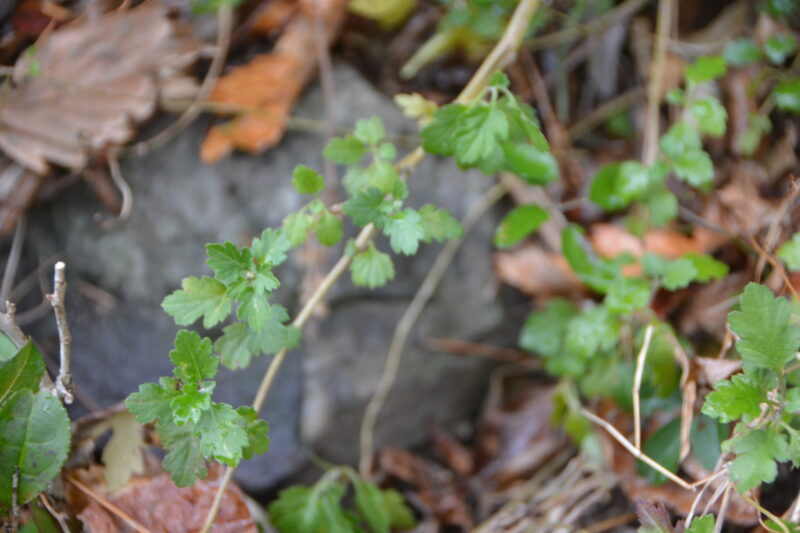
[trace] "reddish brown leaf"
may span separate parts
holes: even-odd
[[[519,247],[510,252],[501,252],[494,254],[495,271],[500,281],[512,286],[532,296],[550,296],[581,293],[583,289],[582,284],[571,270],[563,255],[546,251],[535,245],[531,244]]]

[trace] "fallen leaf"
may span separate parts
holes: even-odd
[[[87,18],[64,26],[40,41],[32,54],[23,54],[15,65],[14,86],[5,91],[0,109],[0,148],[20,164],[40,174],[47,173],[49,162],[75,170],[83,169],[91,155],[112,144],[122,144],[134,136],[133,123],[146,119],[155,110],[157,91],[157,70],[181,56],[193,55],[195,47],[176,35],[165,8],[160,2],[148,2],[131,10],[117,10],[94,20]],[[29,69],[39,72],[30,76]]]
[[[113,415],[108,421],[112,430],[112,436],[102,451],[102,461],[106,467],[105,476],[109,490],[112,494],[125,486],[133,474],[141,474],[145,471],[142,452],[144,447],[142,428],[130,412],[123,411]]]
[[[691,361],[693,369],[698,383],[702,385],[710,386],[733,375],[741,370],[742,366],[741,360],[724,359],[705,357],[699,357],[695,356]]]
[[[433,443],[439,453],[450,468],[454,471],[461,475],[467,476],[473,473],[474,467],[474,458],[471,451],[441,428],[437,426],[433,426],[431,432]]]
[[[256,56],[250,63],[233,69],[219,80],[209,96],[211,101],[236,107],[249,108],[246,112],[226,123],[212,127],[202,145],[200,153],[203,161],[212,163],[220,160],[236,148],[252,153],[258,153],[274,145],[282,138],[285,128],[285,122],[297,98],[314,73],[317,67],[316,42],[318,30],[316,16],[320,17],[325,32],[324,41],[329,44],[337,33],[343,19],[346,2],[342,0],[321,0],[317,5],[320,11],[316,14],[314,9],[300,10],[290,21],[271,53]]]
[[[572,271],[563,255],[546,251],[537,245],[529,244],[517,248],[510,252],[503,252],[495,253],[493,257],[496,275],[500,281],[518,289],[529,295],[546,297],[550,296],[582,293],[584,289],[582,284]]]
[[[274,0],[264,4],[262,9],[258,13],[252,25],[252,31],[261,34],[270,34],[275,31],[283,28],[296,13],[298,9],[298,2],[295,0]]]
[[[657,254],[668,259],[674,259],[690,252],[700,252],[704,251],[697,240],[677,231],[666,229],[651,229],[645,235],[642,241],[619,226],[606,223],[598,223],[592,225],[589,230],[589,241],[600,256],[612,258],[622,253],[628,253],[639,259],[646,252]]]

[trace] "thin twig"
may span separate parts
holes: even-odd
[[[149,530],[117,506],[110,502],[105,498],[98,494],[89,487],[72,476],[68,476],[66,479],[87,496],[95,501],[111,513],[121,519],[134,529],[140,533],[150,533]]]
[[[757,511],[766,516],[780,527],[782,533],[791,533],[791,532],[781,519],[765,508],[756,500],[749,497],[745,493],[740,495],[744,500],[757,509]],[[775,530],[768,527],[764,524],[759,515],[759,521],[765,530],[780,533]]]
[[[101,227],[107,230],[112,229],[127,220],[131,214],[133,203],[133,193],[131,187],[124,178],[121,171],[118,158],[116,151],[112,151],[107,158],[111,176],[113,182],[120,192],[122,199],[122,204],[118,217],[101,222]]]
[[[540,0],[521,0],[514,13],[504,35],[456,100],[460,102],[469,101],[481,95],[492,73],[508,64],[519,45]],[[345,254],[337,262],[291,324],[301,329],[314,310],[322,301],[340,276],[344,274],[351,263],[353,255]],[[259,412],[270,388],[287,354],[287,350],[283,348],[272,360],[262,380],[253,403],[254,409]],[[226,468],[200,533],[208,533],[215,519],[222,501],[222,497],[233,474],[234,468]],[[424,157],[424,151],[418,147],[397,163],[396,168],[405,175],[415,168]],[[355,242],[356,250],[364,250],[378,232],[373,224],[369,224],[361,230]]]
[[[661,101],[661,91],[663,84],[667,39],[668,33],[671,27],[675,0],[660,0],[659,4],[654,56],[649,78],[647,112],[645,121],[642,154],[642,163],[647,166],[652,165],[656,160],[658,153],[659,119],[659,109]]]
[[[222,71],[228,53],[233,22],[233,9],[230,4],[223,2],[218,11],[218,24],[216,48],[209,68],[194,101],[177,120],[160,132],[149,139],[137,143],[124,149],[122,155],[131,155],[142,156],[164,145],[195,120],[203,110],[202,103],[207,97],[215,85]]]
[[[634,427],[634,444],[635,448],[641,450],[641,435],[640,400],[640,391],[644,368],[647,354],[652,337],[653,331],[653,324],[648,324],[645,333],[644,341],[641,349],[638,355],[637,360],[633,386],[632,388]]]
[[[728,483],[723,498],[720,508],[718,512],[714,530],[714,533],[722,533],[723,524],[725,523],[725,517],[726,517],[730,502],[731,491],[733,487],[732,484]]]
[[[494,185],[474,204],[462,221],[463,233],[462,237],[448,241],[445,245],[395,328],[386,359],[385,367],[377,386],[367,406],[362,421],[360,432],[360,449],[359,472],[364,479],[369,479],[373,454],[374,430],[378,415],[397,377],[404,349],[409,335],[425,307],[430,300],[464,240],[482,215],[506,193],[506,189],[501,185]]]
[[[41,492],[39,496],[41,502],[46,509],[50,514],[58,523],[63,533],[70,533],[71,530],[67,522],[67,518],[65,513],[57,511],[55,509],[50,502],[45,492]]]
[[[647,93],[642,87],[635,87],[600,105],[589,114],[576,122],[569,127],[566,132],[569,140],[574,141],[580,138],[600,124],[604,123],[610,117],[624,110],[629,108]]]
[[[0,285],[0,305],[3,305],[8,299],[11,292],[18,267],[26,231],[26,217],[23,215],[18,219],[13,238],[2,281],[2,285]]]
[[[59,338],[60,354],[60,361],[59,372],[55,382],[57,392],[66,404],[70,404],[74,401],[73,378],[71,371],[71,348],[72,340],[67,321],[65,305],[66,283],[64,262],[60,261],[55,264],[54,271],[54,286],[53,293],[48,295],[47,297],[54,311]]]

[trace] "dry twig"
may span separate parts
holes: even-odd
[[[60,398],[67,404],[71,404],[74,400],[74,394],[73,379],[71,371],[71,348],[72,340],[67,321],[65,305],[66,284],[65,273],[65,264],[61,260],[54,265],[54,286],[53,293],[48,295],[47,297],[54,311],[59,338],[60,356],[59,372],[55,382],[56,390]]]

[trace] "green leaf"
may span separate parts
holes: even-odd
[[[619,268],[612,263],[597,257],[586,240],[583,236],[583,230],[579,225],[569,224],[565,229],[562,235],[562,250],[571,268],[582,281],[597,292],[605,293],[620,275]]]
[[[223,403],[216,403],[203,413],[196,427],[200,437],[201,452],[205,457],[214,459],[234,468],[242,458],[242,452],[249,444],[247,433],[244,428],[245,422],[240,416],[230,405]]]
[[[158,383],[146,383],[139,386],[139,391],[131,394],[125,399],[125,405],[141,424],[151,423],[159,419],[170,419],[172,410],[171,405],[172,400],[179,395],[178,382],[175,378],[162,377]]]
[[[674,123],[660,139],[659,144],[662,151],[669,159],[674,160],[679,158],[687,152],[693,152],[701,149],[702,145],[700,137],[697,131],[690,125],[686,122],[681,120]]]
[[[727,69],[725,58],[721,56],[702,56],[696,60],[696,62],[686,67],[685,74],[687,81],[697,84],[713,80],[722,76],[726,73]]]
[[[359,162],[366,153],[366,147],[361,141],[353,136],[346,136],[344,137],[337,137],[330,140],[323,151],[324,157],[336,163],[347,165],[355,164]]]
[[[701,517],[695,518],[692,522],[690,528],[684,533],[713,533],[715,526],[715,519],[714,515],[710,514]]]
[[[412,209],[407,208],[389,218],[384,227],[384,232],[390,239],[390,245],[395,252],[407,255],[412,255],[416,253],[419,246],[419,242],[425,238],[425,232],[421,223],[422,220],[420,215]]]
[[[490,77],[489,82],[489,86],[502,88],[506,88],[510,87],[510,81],[507,75],[503,71],[499,71],[493,73]]]
[[[270,440],[268,436],[269,428],[267,422],[259,418],[257,412],[251,406],[243,406],[236,409],[236,411],[239,416],[239,423],[247,434],[248,444],[242,451],[242,458],[248,460],[254,456],[266,453],[269,448]]]
[[[297,246],[305,242],[313,222],[313,218],[303,211],[299,211],[286,216],[283,222],[282,231],[287,237],[292,247]]]
[[[667,290],[674,291],[678,289],[687,287],[697,276],[698,272],[693,261],[687,258],[681,258],[668,262],[665,266],[662,283]]]
[[[257,332],[263,329],[269,321],[271,316],[271,309],[267,298],[258,294],[252,289],[246,289],[242,294],[239,299],[240,304],[237,310],[237,317],[241,320],[245,321],[250,328]]]
[[[565,347],[566,351],[588,361],[598,352],[610,350],[618,343],[620,334],[620,323],[605,306],[597,306],[574,317],[568,322],[565,337]]]
[[[320,243],[326,246],[333,246],[342,240],[343,232],[343,224],[341,219],[329,211],[325,210],[323,213],[317,224],[316,231],[317,238]]]
[[[795,387],[786,391],[785,400],[784,411],[791,413],[795,413],[800,412],[800,387]]]
[[[394,192],[400,180],[398,171],[394,165],[385,161],[374,161],[367,170],[367,175],[366,175],[368,187],[373,187],[377,189],[384,195],[390,194]]]
[[[777,475],[776,461],[781,462],[789,460],[789,445],[785,436],[773,430],[762,430],[751,430],[733,441],[732,448],[737,455],[730,467],[730,477],[737,485],[737,489],[741,493],[758,486],[763,483],[771,483]]]
[[[760,145],[762,137],[771,130],[771,123],[768,117],[757,113],[748,113],[747,126],[742,133],[739,140],[738,147],[744,156],[752,156]]]
[[[758,62],[761,58],[761,51],[757,44],[752,39],[746,38],[741,38],[731,41],[725,48],[723,54],[728,64],[735,66],[742,66]]]
[[[651,293],[650,283],[646,279],[631,277],[622,277],[610,285],[604,303],[610,311],[621,314],[628,314],[635,310],[644,308],[650,303]]]
[[[317,194],[323,190],[325,186],[325,181],[323,176],[313,169],[304,165],[299,165],[294,169],[291,182],[296,191],[300,194]]]
[[[385,129],[382,120],[376,116],[370,117],[372,118],[358,120],[355,127],[354,137],[366,145],[376,146],[385,136]]]
[[[649,184],[649,175],[647,167],[635,161],[627,161],[620,163],[613,163],[605,165],[598,171],[590,187],[589,198],[607,211],[614,211],[624,208],[634,201],[642,198]]]
[[[365,286],[369,288],[375,288],[383,286],[389,281],[394,278],[395,273],[392,261],[389,255],[379,251],[371,244],[367,249],[355,255],[350,267],[353,283],[358,286]]]
[[[508,137],[509,125],[505,114],[494,106],[476,104],[468,108],[464,113],[459,116],[457,127],[454,133],[454,138],[456,142],[456,158],[460,164],[472,165],[489,156],[499,143]]]
[[[8,361],[16,355],[19,349],[14,342],[12,342],[6,334],[0,332],[0,364]]]
[[[374,484],[359,481],[355,483],[355,501],[357,509],[364,518],[372,533],[389,533],[391,524],[391,518],[384,506],[384,499],[382,491]]]
[[[15,469],[19,469],[17,492],[18,504],[23,505],[31,500],[47,487],[49,482],[58,475],[66,459],[71,440],[70,422],[67,412],[55,396],[45,391],[34,393],[30,390],[20,390],[0,406],[0,515],[8,515],[11,508],[13,492],[12,481],[15,474]]]
[[[199,318],[203,316],[203,327],[209,329],[215,326],[223,320],[231,313],[232,301],[227,295],[225,285],[215,279],[208,277],[199,278],[195,277],[187,277],[182,282],[182,289],[175,291],[166,297],[162,303],[162,307],[168,314],[172,316],[178,325],[190,325]]]
[[[406,504],[402,495],[397,491],[393,489],[383,490],[383,504],[390,518],[390,525],[392,529],[397,529],[401,530],[410,529],[416,526],[416,520],[412,512]]]
[[[214,271],[216,279],[226,285],[240,279],[252,264],[252,258],[248,249],[241,250],[234,244],[226,241],[223,245],[215,243],[206,245],[206,252],[208,256],[207,264]]]
[[[271,503],[268,507],[270,522],[282,533],[356,533],[356,530],[343,509],[340,502],[344,495],[344,488],[336,483],[319,483],[313,488],[294,486],[280,492],[278,499]]]
[[[667,92],[665,99],[670,104],[677,106],[681,106],[685,104],[686,100],[686,93],[682,88],[676,87]]]
[[[215,350],[220,354],[222,364],[231,369],[241,369],[249,366],[251,358],[258,353],[271,354],[276,353],[284,348],[289,348],[291,343],[289,328],[284,324],[288,319],[288,314],[282,306],[276,304],[271,306],[270,318],[261,330],[257,332],[252,330],[243,323],[235,323],[225,327],[223,331],[223,335],[218,338],[214,345]]]
[[[448,156],[454,155],[456,151],[457,145],[454,135],[459,119],[467,110],[467,106],[462,104],[454,103],[442,107],[436,110],[433,114],[433,120],[425,127],[421,130],[420,135],[423,149],[429,153]]]
[[[524,349],[531,352],[540,354],[545,357],[557,357],[562,351],[563,342],[569,320],[576,315],[576,309],[569,301],[561,299],[553,299],[548,302],[544,310],[530,313],[527,318],[519,337],[519,345]]]
[[[673,168],[675,174],[679,179],[699,188],[705,188],[711,184],[714,176],[714,170],[713,163],[708,153],[701,149],[696,150],[690,150],[681,155],[677,158],[672,160]]]
[[[168,452],[161,463],[163,467],[172,474],[173,482],[179,487],[191,486],[197,478],[204,479],[207,475],[206,460],[201,450],[199,437],[194,433],[194,425],[190,423],[180,426],[170,425],[159,423],[157,430],[162,439]]]
[[[292,247],[292,243],[283,231],[268,228],[264,230],[259,238],[255,238],[250,248],[252,254],[255,258],[263,263],[271,266],[275,266],[284,262],[287,258],[286,252]]]
[[[722,279],[729,273],[729,266],[717,260],[707,254],[692,252],[684,255],[681,259],[687,259],[692,262],[697,272],[694,280],[703,283],[707,282],[713,279]]]
[[[434,240],[440,242],[461,237],[463,233],[463,229],[458,221],[444,209],[438,208],[430,204],[428,204],[417,210],[421,217],[421,224],[425,234],[423,241],[429,243]]]
[[[778,84],[773,91],[776,105],[779,109],[793,113],[800,114],[800,78],[783,81]]]
[[[776,65],[781,65],[798,49],[798,41],[791,34],[784,34],[782,35],[775,35],[768,38],[765,43],[764,51],[769,61]]]
[[[217,372],[219,359],[212,355],[212,343],[210,339],[200,337],[196,332],[182,330],[177,333],[175,340],[175,349],[170,352],[170,359],[175,366],[175,376],[185,383],[196,382],[214,378]]]
[[[14,357],[0,364],[0,404],[11,397],[14,393],[23,390],[38,391],[39,385],[45,371],[45,365],[41,354],[30,340],[23,347],[19,349]]]
[[[514,245],[538,229],[549,217],[547,211],[537,205],[532,204],[517,207],[505,216],[496,230],[494,236],[494,244],[500,248],[506,248]]]
[[[664,189],[648,195],[645,199],[644,203],[652,224],[657,227],[663,226],[676,218],[678,211],[678,204],[676,196],[670,190]]]
[[[759,416],[761,412],[761,403],[766,401],[766,393],[762,381],[746,374],[736,374],[728,380],[723,380],[714,384],[714,390],[707,395],[701,411],[709,417],[718,419],[724,423],[735,421],[741,419],[746,422],[750,422]]]
[[[659,277],[663,276],[667,266],[668,261],[656,254],[647,251],[642,258],[641,263],[646,275],[653,277]]]
[[[385,220],[385,215],[382,209],[385,194],[375,188],[370,188],[365,191],[358,193],[344,203],[343,208],[344,212],[353,219],[354,224],[362,227],[372,223],[379,227],[382,226]]]
[[[211,407],[211,397],[215,384],[214,382],[206,382],[203,386],[193,383],[188,383],[183,385],[178,393],[174,397],[170,403],[172,421],[179,425],[198,422],[205,411]]]
[[[727,111],[717,98],[713,97],[708,97],[694,100],[690,103],[689,110],[692,116],[695,120],[700,133],[707,134],[718,138],[724,136],[726,129],[726,124],[728,117]]]
[[[396,159],[397,153],[395,146],[389,142],[380,144],[378,151],[378,157],[385,160],[390,161]]]
[[[777,254],[791,272],[796,272],[800,271],[800,232],[794,234],[791,240],[784,242],[778,250]]]
[[[548,151],[543,151],[530,144],[518,142],[506,142],[501,145],[509,170],[531,185],[543,185],[558,180],[559,170],[558,164],[553,155]]]
[[[679,417],[662,426],[646,439],[643,446],[643,452],[671,472],[676,473],[679,465],[680,445],[680,431],[681,419]],[[652,485],[659,485],[668,481],[665,476],[643,462],[637,462],[637,473],[642,476]]]
[[[713,471],[721,454],[721,443],[726,437],[728,432],[727,425],[716,421],[705,415],[700,415],[693,418],[690,434],[691,449],[693,454],[704,468]]]
[[[790,305],[784,298],[776,298],[768,288],[754,283],[748,283],[740,299],[740,310],[732,312],[728,315],[729,326],[739,338],[736,344],[737,349],[745,362],[757,368],[768,368],[780,372],[784,365],[793,359],[800,343],[800,328],[790,322]]]

